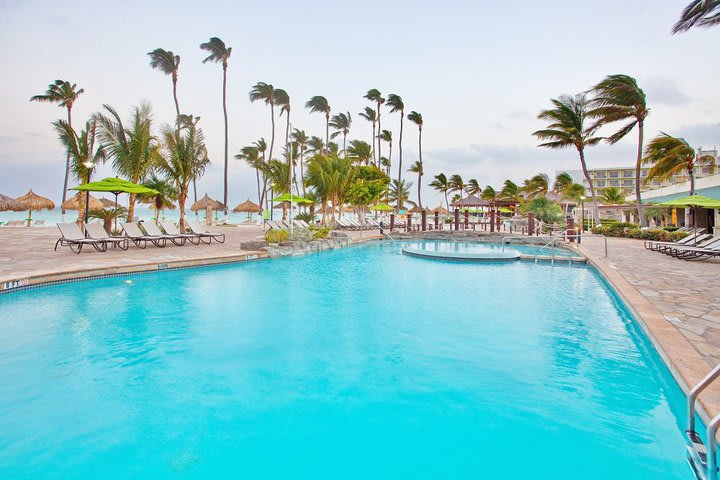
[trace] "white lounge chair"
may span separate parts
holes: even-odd
[[[176,236],[181,236],[185,238],[193,244],[197,246],[200,242],[201,236],[193,233],[182,233],[178,228],[173,222],[166,220],[160,221],[160,225],[166,234]]]
[[[166,238],[158,238],[147,235],[141,231],[137,223],[121,223],[121,229],[125,232],[125,236],[137,246],[140,248],[146,248],[147,242],[151,242],[154,245],[160,248],[164,248],[166,245]]]
[[[103,226],[98,223],[86,223],[85,228],[88,238],[100,241],[104,241],[108,244],[112,244],[114,247],[118,247],[123,250],[127,250],[129,247],[129,242],[127,238],[109,236]]]
[[[145,231],[147,235],[158,239],[163,238],[171,241],[174,245],[181,246],[185,245],[186,239],[183,235],[174,235],[163,233],[155,223],[151,221],[140,224]]]
[[[209,244],[212,240],[214,240],[219,243],[224,243],[225,239],[225,234],[213,234],[203,227],[196,221],[188,221],[187,223],[189,228],[191,232],[201,237],[201,241],[205,241],[202,239],[208,239],[207,243]]]
[[[103,252],[107,250],[107,242],[104,240],[100,240],[89,238],[88,239],[76,223],[58,223],[57,226],[61,233],[61,237],[55,244],[55,251],[57,251],[58,246],[67,246],[74,252],[78,254],[81,253],[83,246],[89,245],[99,252]]]

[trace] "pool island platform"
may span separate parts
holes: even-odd
[[[598,237],[583,238],[583,245],[567,244],[586,257],[590,265],[596,268],[629,307],[685,392],[720,361],[720,299],[717,292],[720,285],[720,259],[697,262],[682,261],[644,249],[642,240],[608,238],[608,256],[604,257],[604,241]],[[257,260],[271,256],[267,250],[250,247],[263,235],[262,227],[252,225],[237,227],[212,227],[210,231],[226,234],[225,244],[171,246],[159,248],[150,245],[144,250],[131,246],[128,252],[110,248],[103,254],[89,248],[78,255],[66,248],[53,249],[59,233],[56,228],[0,228],[0,291],[4,284],[15,285],[44,283],[86,277]],[[710,387],[700,398],[705,417],[720,413],[720,383]],[[351,244],[383,239],[378,230],[345,232],[345,243]],[[464,232],[456,238],[466,241],[473,239],[488,240],[488,235],[481,232]],[[423,233],[403,234],[403,238],[423,238]]]

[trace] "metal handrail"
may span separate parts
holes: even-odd
[[[700,477],[707,480],[718,480],[716,435],[720,426],[720,415],[715,416],[709,423],[706,430],[705,463],[705,471],[702,470],[703,464],[700,454],[695,445],[697,436],[695,428],[696,401],[701,393],[720,376],[720,363],[692,388],[688,395],[687,412],[687,427],[686,434],[688,438],[688,449],[693,453],[688,457],[694,463],[693,468],[698,473]],[[698,460],[701,464],[697,465]]]
[[[708,373],[700,382],[693,387],[688,395],[688,403],[687,407],[688,421],[688,431],[695,431],[695,411],[696,413],[695,404],[700,393],[704,390],[715,380],[720,376],[720,363],[715,368]]]

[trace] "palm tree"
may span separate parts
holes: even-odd
[[[162,132],[163,142],[166,150],[165,155],[161,155],[157,165],[157,170],[166,176],[168,180],[172,182],[177,190],[177,196],[180,213],[180,229],[184,232],[185,224],[185,205],[189,191],[189,183],[195,178],[201,177],[210,162],[208,157],[202,130],[193,124],[183,128],[179,131],[166,125]]]
[[[302,186],[303,196],[304,198],[306,192],[305,187],[305,183],[301,180],[304,179],[304,158],[308,144],[309,138],[304,130],[295,129],[292,135],[293,141],[299,148],[299,155],[300,177]]]
[[[283,89],[275,89],[275,104],[281,107],[279,116],[281,117],[284,112],[286,115],[285,146],[289,145],[290,135],[290,115],[291,107],[289,94]]]
[[[363,118],[372,123],[372,127],[373,131],[372,136],[372,146],[373,163],[378,164],[377,158],[376,156],[377,150],[375,147],[376,135],[376,131],[377,115],[376,110],[370,107],[365,107],[364,111],[359,113],[359,116]]]
[[[567,198],[566,195],[568,190],[574,183],[573,179],[568,173],[562,172],[557,175],[554,182],[553,187],[553,193],[556,195],[562,200]],[[567,212],[568,206],[567,202],[563,202],[564,210],[564,216],[567,216]]]
[[[379,140],[378,141],[378,149],[380,144],[380,140],[387,142],[389,145],[389,154],[387,158],[387,172],[386,172],[389,177],[390,173],[392,154],[392,132],[388,130],[381,130],[378,136]],[[379,157],[382,158],[384,157]]]
[[[267,158],[272,159],[273,158],[272,154],[274,146],[275,136],[275,130],[274,109],[276,102],[276,91],[273,86],[273,85],[262,82],[258,82],[251,90],[249,93],[249,98],[251,102],[261,101],[270,106],[271,118],[271,139]],[[289,119],[289,113],[288,115],[288,121]]]
[[[540,141],[546,141],[537,146],[554,149],[561,149],[573,147],[577,150],[584,176],[590,187],[593,206],[593,213],[595,220],[599,219],[595,190],[589,175],[585,159],[585,148],[599,143],[603,138],[593,136],[598,126],[594,125],[586,128],[585,124],[589,110],[589,101],[584,93],[573,96],[564,95],[556,99],[551,99],[554,108],[541,111],[537,118],[551,122],[546,129],[539,130],[533,133]]]
[[[428,185],[437,191],[443,193],[446,201],[446,207],[449,213],[448,191],[451,191],[451,187],[445,174],[443,173],[439,173],[441,174],[435,175],[434,180]]]
[[[626,203],[625,199],[625,195],[619,188],[615,187],[608,187],[603,190],[601,197],[602,202],[607,205],[618,205]]]
[[[262,206],[264,201],[267,207],[267,180],[264,173],[264,166],[267,161],[266,153],[267,149],[267,144],[264,138],[262,136],[257,142],[253,142],[253,146],[257,148],[260,155],[261,167],[257,173],[259,173],[262,180],[262,193],[260,197],[260,201],[259,205]]]
[[[500,200],[516,203],[522,203],[522,191],[520,187],[509,179],[508,179],[503,183],[503,187],[497,197]]]
[[[79,95],[85,92],[83,88],[78,89],[76,84],[61,80],[57,80],[50,84],[44,94],[32,96],[29,101],[57,103],[59,107],[67,109],[67,123],[72,129],[72,108]],[[70,164],[71,154],[67,150],[66,159],[66,164],[62,198],[63,204],[66,200],[70,170]],[[65,209],[62,209],[63,220],[65,215]]]
[[[381,92],[376,89],[370,89],[363,97],[373,102],[374,102],[376,106],[377,118],[377,131],[380,132],[382,131],[381,126],[381,107],[385,100],[382,96]],[[377,159],[381,158],[381,138],[377,138]],[[372,150],[375,150],[374,146]]]
[[[417,186],[418,194],[418,205],[420,209],[422,209],[421,192],[421,185],[422,177],[424,173],[423,169],[423,165],[421,161],[417,161],[407,170],[413,173],[417,173],[418,177],[418,188]]]
[[[329,126],[336,130],[336,131],[331,134],[330,138],[335,138],[342,133],[343,137],[343,155],[346,156],[346,138],[352,123],[352,120],[350,112],[345,113],[340,113],[333,116],[329,123]]]
[[[687,171],[690,181],[690,195],[694,195],[695,191],[694,170],[695,165],[711,165],[715,162],[711,155],[698,155],[684,138],[673,137],[663,132],[656,137],[647,145],[642,163],[646,165],[652,165],[648,172],[646,182],[653,179],[666,180],[684,170]]]
[[[390,113],[400,112],[400,130],[398,146],[399,150],[398,182],[400,184],[402,173],[402,143],[403,131],[404,109],[404,104],[401,97],[395,94],[390,94],[387,100],[387,104],[390,108]]]
[[[253,145],[243,147],[239,153],[235,155],[236,159],[245,161],[248,165],[256,171],[257,192],[259,201],[259,205],[262,205],[263,199],[261,188],[260,172],[264,170],[264,165],[265,163],[262,159],[259,149]]]
[[[320,137],[316,136],[311,136],[307,142],[308,146],[308,153],[314,155],[324,154],[325,145],[324,141]]]
[[[370,162],[372,155],[372,148],[370,144],[364,141],[360,140],[351,140],[350,145],[347,150],[348,157],[359,164],[363,164],[363,163],[367,166]]]
[[[388,191],[388,202],[392,203],[396,203],[398,211],[404,209],[404,204],[406,203],[415,206],[415,203],[409,200],[410,188],[412,186],[412,182],[407,182],[404,180],[399,181],[393,180]]]
[[[475,196],[476,196],[482,193],[482,188],[479,184],[477,180],[478,179],[470,179],[467,184],[466,188],[468,195]]]
[[[227,73],[228,61],[232,52],[232,47],[226,47],[225,43],[218,37],[211,37],[209,41],[200,45],[201,50],[209,51],[209,55],[201,62],[204,63],[210,62],[217,63],[221,63],[223,70],[223,92],[222,97],[224,120],[224,198],[224,214],[227,221],[228,209],[228,118],[226,100]]]
[[[491,208],[494,205],[498,195],[493,187],[489,185],[487,185],[480,195],[483,200],[487,201]]]
[[[305,107],[309,109],[311,113],[324,113],[326,120],[326,139],[325,141],[326,145],[329,145],[329,132],[330,116],[331,108],[326,98],[322,96],[314,96],[306,103]]]
[[[522,191],[526,192],[528,200],[538,197],[542,197],[546,196],[549,190],[549,177],[545,174],[541,173],[525,180],[522,189]]]
[[[132,110],[129,125],[125,125],[117,112],[108,104],[103,105],[108,115],[96,114],[95,117],[100,128],[99,136],[108,157],[113,160],[113,167],[117,173],[136,183],[144,180],[148,173],[152,171],[161,157],[161,145],[157,138],[152,134],[152,118],[149,104],[142,104]],[[136,194],[130,193],[128,212],[128,221],[133,222]]]
[[[681,17],[671,30],[673,34],[687,31],[691,28],[696,26],[701,27],[710,27],[720,24],[720,1],[716,0],[693,0],[682,12]]]
[[[408,120],[414,123],[418,126],[418,130],[419,134],[418,139],[419,170],[419,176],[422,176],[423,167],[422,152],[422,139],[423,119],[421,114],[415,111],[411,111],[408,116]],[[418,180],[418,197],[420,200],[420,182],[420,177]],[[420,201],[420,208],[423,208]]]
[[[345,158],[341,158],[335,155],[316,155],[309,160],[308,164],[306,181],[314,193],[321,201],[323,212],[323,221],[325,225],[327,218],[327,204],[332,203],[332,211],[331,222],[335,221],[335,211],[345,203],[349,187],[355,178],[356,169],[352,167],[352,160]]]
[[[453,174],[449,179],[450,192],[454,191],[458,192],[461,200],[463,199],[462,195],[465,190],[467,185],[464,182],[462,178],[459,174]]]
[[[156,222],[160,220],[162,212],[165,208],[173,208],[173,202],[178,200],[178,190],[173,184],[166,179],[160,178],[153,174],[141,185],[159,192],[154,194],[138,194],[138,200],[144,203],[152,204],[155,209],[155,218]]]
[[[84,164],[89,163],[96,164],[105,160],[105,152],[97,138],[97,121],[92,117],[85,125],[85,129],[81,131],[79,135],[73,130],[69,123],[63,120],[57,120],[52,123],[54,128],[61,142],[70,154],[71,160],[71,169],[77,179],[83,184],[89,182],[92,171],[92,167],[89,168]],[[77,222],[81,223],[85,220],[84,215],[85,195],[80,195],[80,203]]]
[[[645,93],[638,85],[635,79],[627,75],[618,74],[608,76],[591,90],[596,96],[591,102],[594,108],[587,115],[597,118],[596,126],[601,126],[620,121],[630,121],[607,139],[610,144],[614,144],[624,137],[637,125],[638,129],[638,142],[635,171],[635,183],[636,205],[642,226],[647,226],[648,220],[643,214],[643,206],[641,202],[641,188],[640,175],[643,150],[644,122],[650,110],[647,106]]]

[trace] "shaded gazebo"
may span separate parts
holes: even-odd
[[[224,210],[224,205],[220,202],[209,197],[206,192],[205,196],[196,202],[191,206],[191,210],[195,212],[202,210],[206,210],[206,224],[210,225],[212,221],[212,211]]]
[[[237,212],[241,213],[243,212],[247,213],[247,221],[250,222],[252,218],[252,213],[256,213],[260,214],[262,211],[261,207],[248,199],[244,202],[236,206],[233,210],[233,212]]]
[[[25,206],[21,203],[10,197],[0,194],[0,211],[22,211],[26,210]]]
[[[28,210],[29,212],[27,222],[28,222],[27,226],[30,226],[32,221],[32,211],[45,210],[51,210],[55,208],[54,202],[48,198],[36,194],[30,189],[27,194],[24,195],[15,199],[24,206],[23,210]]]
[[[79,210],[84,207],[85,192],[79,192],[62,203],[61,208],[67,210]],[[104,203],[93,196],[89,196],[88,207],[88,211],[99,210],[103,210],[105,207]]]
[[[101,198],[98,200],[102,203],[104,208],[116,208],[120,207],[119,203],[116,203],[115,201],[105,198]]]

